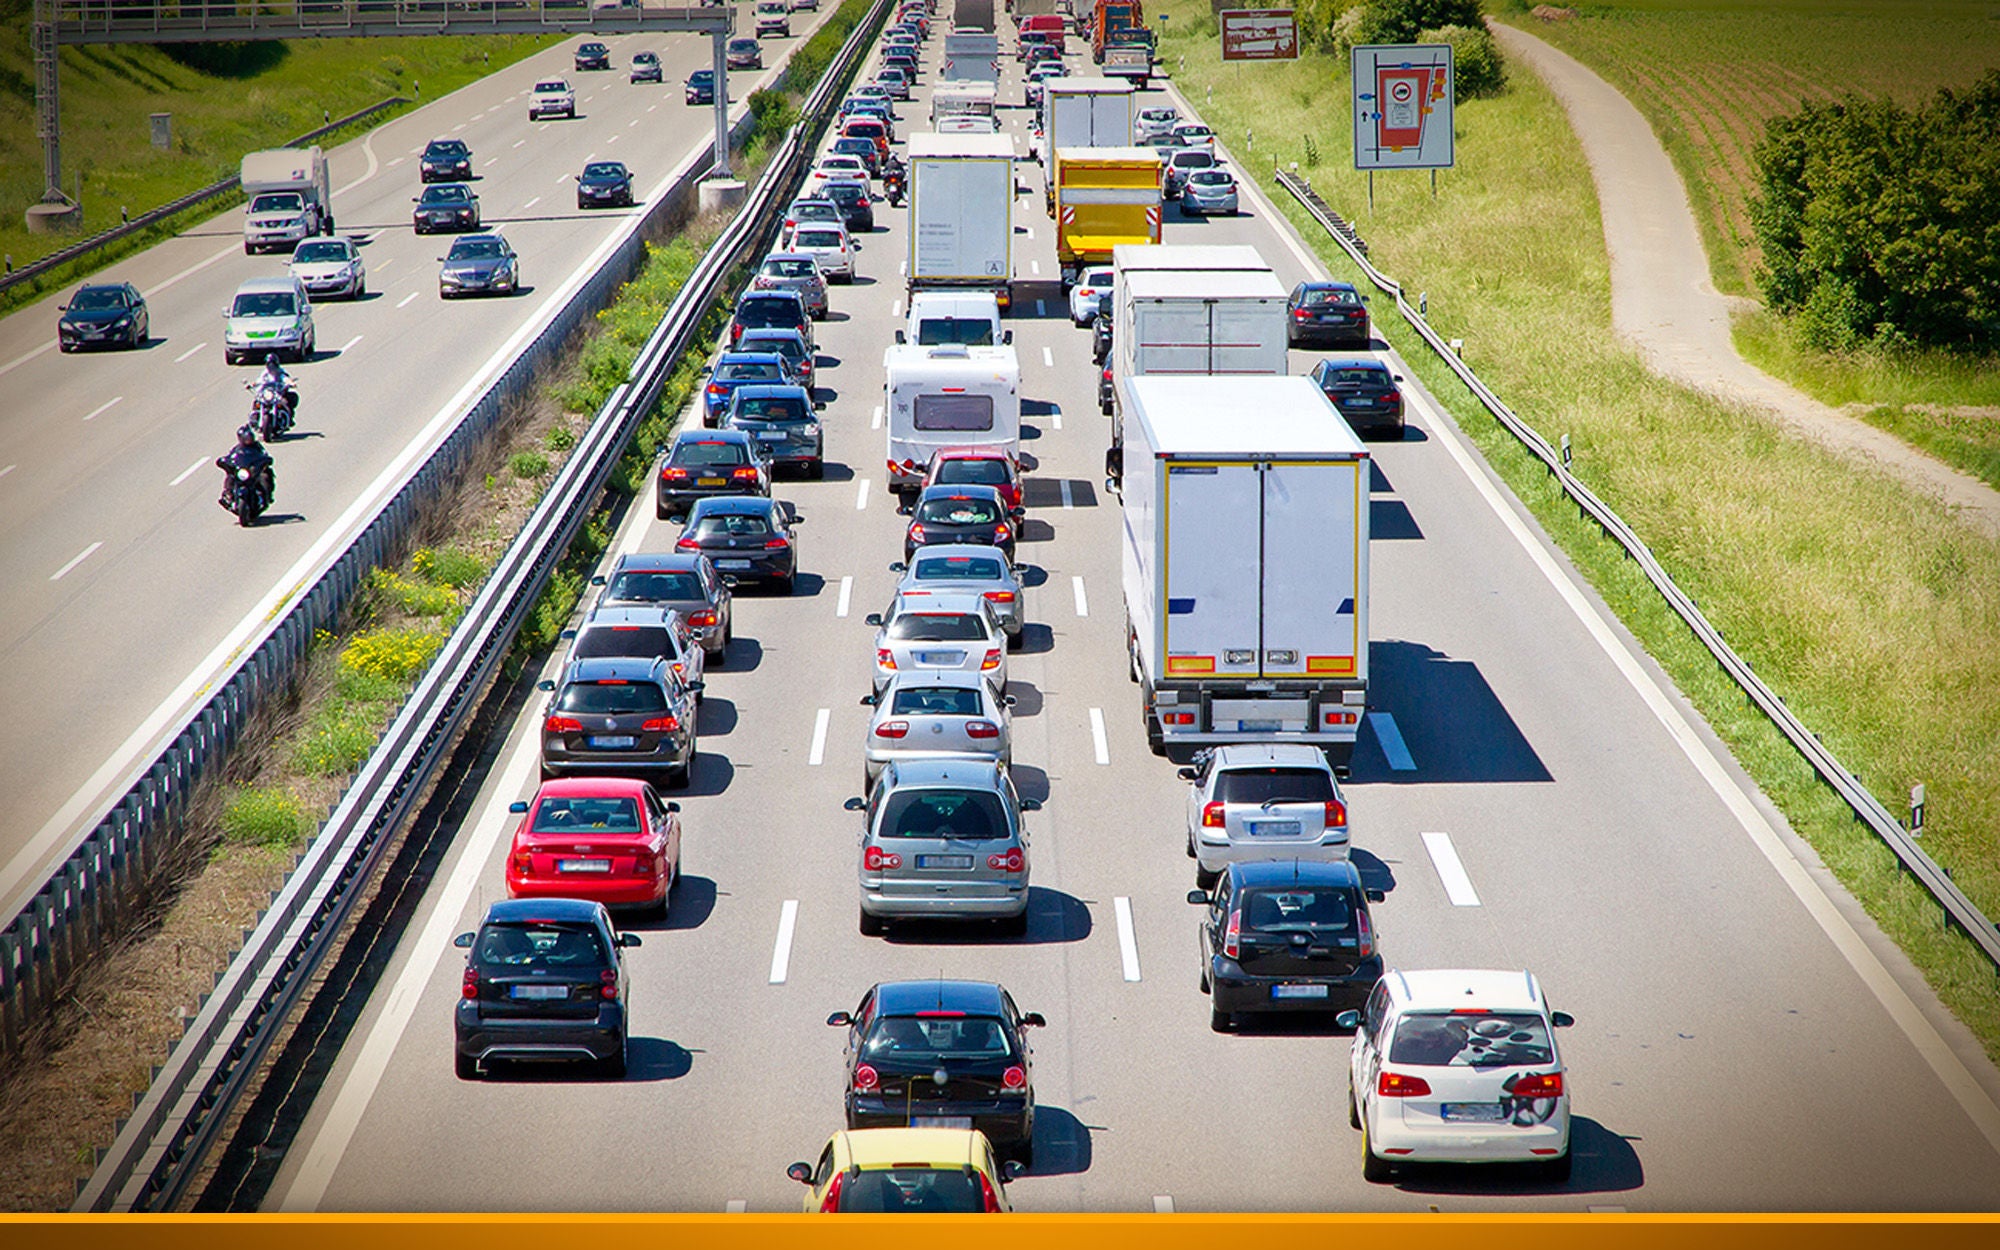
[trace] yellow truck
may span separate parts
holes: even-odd
[[[1123,244],[1159,244],[1161,237],[1161,160],[1157,150],[1147,147],[1065,147],[1057,150],[1054,186],[1057,255],[1066,285],[1083,265],[1111,263],[1113,247]]]

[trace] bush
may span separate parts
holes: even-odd
[[[559,453],[567,452],[576,445],[578,438],[575,432],[564,426],[557,426],[548,430],[544,436],[544,446],[552,452]]]
[[[265,846],[288,846],[300,840],[308,833],[308,823],[299,801],[285,790],[274,788],[240,787],[225,807],[220,824],[224,837],[232,843]]]
[[[546,475],[549,471],[550,463],[547,457],[539,453],[528,451],[514,453],[508,462],[510,471],[518,478],[525,480],[532,480]]]
[[[1483,30],[1480,0],[1369,0],[1360,27],[1358,42],[1365,44],[1401,44],[1418,42],[1419,32],[1451,26]]]
[[[295,745],[292,765],[300,771],[330,777],[348,777],[370,755],[379,739],[379,718],[367,707],[336,701],[320,708],[307,734]]]
[[[460,606],[456,595],[450,588],[409,581],[392,570],[378,569],[370,571],[368,578],[369,588],[395,604],[405,613],[418,616],[442,616],[453,612]]]
[[[377,676],[396,683],[407,684],[426,668],[443,643],[443,633],[419,627],[368,630],[354,637],[341,654],[340,665],[343,671]]]
[[[338,670],[335,683],[335,692],[340,699],[356,704],[369,704],[384,705],[400,701],[406,692],[405,684],[376,672],[342,665]]]
[[[434,584],[459,589],[474,585],[483,580],[487,570],[486,564],[476,556],[456,546],[435,550],[427,548],[420,549],[412,556],[412,569],[421,577]]]
[[[1454,85],[1454,101],[1495,96],[1504,91],[1507,82],[1504,61],[1495,39],[1482,27],[1467,27],[1454,25],[1422,31],[1415,42],[1448,44],[1453,50]]]

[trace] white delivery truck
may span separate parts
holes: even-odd
[[[1007,136],[919,133],[909,140],[910,220],[909,293],[946,288],[992,292],[1003,311],[1011,305],[1014,180],[1012,142]]]
[[[248,153],[241,163],[240,184],[245,195],[244,248],[246,254],[280,248],[289,251],[297,243],[316,234],[333,234],[334,226],[329,173],[325,153],[317,146],[286,148]]]
[[[1048,191],[1048,211],[1054,215],[1053,192],[1057,149],[1068,147],[1128,147],[1133,145],[1133,85],[1128,81],[1105,78],[1051,78],[1044,84],[1039,136],[1035,153],[1042,166]]]
[[[1019,366],[1013,346],[979,347],[944,344],[935,346],[899,345],[888,348],[884,355],[887,462],[890,489],[902,495],[914,492],[920,485],[932,453],[953,447],[1002,447],[1018,456],[1020,423]]]
[[[1140,685],[1146,733],[1155,752],[1234,742],[1301,742],[1320,747],[1343,774],[1350,759],[1367,696],[1369,454],[1317,385],[1306,377],[1147,377],[1130,380],[1122,420],[1129,464],[1124,491],[1122,578],[1132,676]]]
[[[998,36],[990,31],[954,30],[946,34],[939,83],[976,82],[998,84],[1001,54]]]

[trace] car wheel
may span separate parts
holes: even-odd
[[[824,480],[825,474],[825,465],[823,459],[810,461],[807,467],[807,476],[812,480]]]
[[[1195,846],[1192,832],[1190,831],[1187,836],[1185,849],[1187,857],[1191,859],[1196,858],[1197,854]]]
[[[1199,992],[1205,995],[1211,993],[1211,983],[1208,968],[1204,965],[1199,975],[1198,986]]]
[[[1351,1128],[1358,1129],[1362,1127],[1357,1104],[1354,1094],[1351,1075],[1347,1095],[1348,1114]]]
[[[580,210],[584,210],[587,206],[585,200],[580,196],[577,201],[577,208]]]
[[[778,594],[788,596],[792,595],[795,590],[795,577],[787,575],[776,581],[776,589]]]
[[[477,1080],[480,1076],[478,1060],[461,1054],[455,1054],[454,1059],[455,1074],[459,1080]]]
[[[1388,1161],[1377,1156],[1373,1151],[1367,1128],[1362,1125],[1362,1172],[1364,1180],[1373,1183],[1386,1183],[1393,1178],[1394,1168]]]
[[[1197,866],[1195,877],[1197,887],[1206,891],[1212,890],[1220,875],[1220,871],[1209,871]]]
[[[1231,1013],[1217,1008],[1211,1008],[1211,1027],[1213,1031],[1220,1033],[1229,1033],[1233,1027],[1233,1018]]]
[[[628,1064],[626,1052],[625,1039],[621,1037],[619,1050],[599,1063],[599,1072],[606,1080],[621,1080],[626,1076]]]
[[[1034,1148],[1032,1138],[1016,1144],[1008,1152],[1009,1156],[1021,1165],[1022,1170],[1032,1169],[1034,1160]]]
[[[1569,1181],[1572,1171],[1572,1153],[1566,1149],[1563,1154],[1555,1159],[1545,1161],[1538,1166],[1539,1178],[1543,1183],[1553,1185],[1565,1185]]]
[[[861,935],[871,937],[882,936],[886,930],[886,925],[882,918],[872,916],[863,909],[859,913],[858,925]]]

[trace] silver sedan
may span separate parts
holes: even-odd
[[[997,547],[974,545],[951,545],[918,549],[912,561],[891,563],[890,570],[901,574],[891,611],[892,615],[896,605],[932,594],[978,594],[992,605],[1011,644],[1018,647],[1024,626],[1024,596],[1018,570]]]
[[[864,696],[861,703],[875,707],[865,745],[865,789],[871,789],[882,768],[892,760],[950,757],[984,757],[1011,768],[1011,695],[997,695],[985,680],[972,672],[924,672],[898,673],[879,695]]]
[[[1181,195],[1181,208],[1184,215],[1236,214],[1238,210],[1238,191],[1235,179],[1228,171],[1219,168],[1195,171],[1188,178]]]
[[[910,604],[899,600],[890,617],[871,613],[866,622],[877,626],[874,692],[879,696],[895,675],[917,671],[955,671],[981,675],[998,691],[1004,691],[1008,680],[1005,635],[991,604],[978,595],[954,594],[923,597]]]

